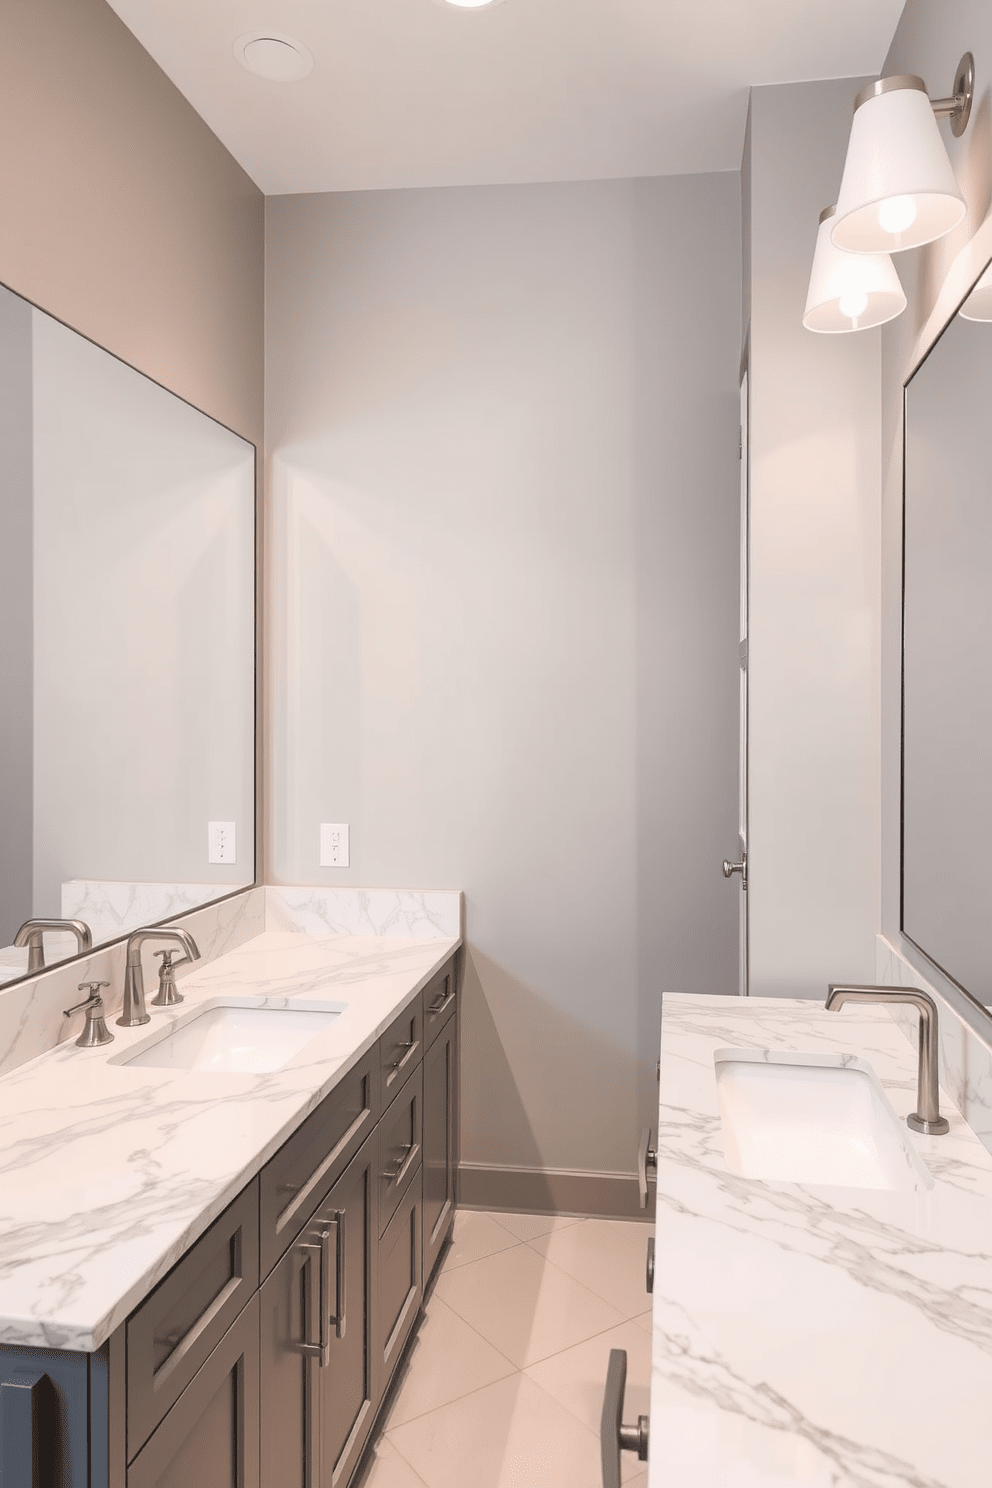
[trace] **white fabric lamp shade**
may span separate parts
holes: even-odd
[[[992,322],[992,263],[977,282],[969,295],[960,308],[959,313],[962,317],[973,321]]]
[[[966,209],[922,79],[904,76],[881,80],[858,95],[832,233],[835,246],[848,252],[868,254],[902,251],[941,238],[963,219]]]
[[[864,330],[893,319],[905,309],[907,300],[891,258],[886,254],[855,254],[844,252],[834,246],[831,237],[835,209],[829,208],[821,215],[803,323],[808,330],[823,333],[838,333]]]

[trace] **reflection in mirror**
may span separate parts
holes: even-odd
[[[982,278],[906,387],[904,518],[904,649],[902,930],[940,968],[981,1004],[992,1007],[992,935],[989,930],[989,852],[992,839],[992,552],[992,300]]]
[[[229,893],[254,880],[254,450],[251,445],[93,344],[0,286],[0,945],[0,981],[23,975],[39,955],[38,938],[16,932],[29,919],[83,921],[96,944]],[[78,935],[67,928],[41,934],[45,964],[77,952]],[[208,851],[208,823],[224,823],[226,852]]]

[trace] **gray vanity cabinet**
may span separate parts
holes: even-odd
[[[457,1149],[457,1040],[458,1022],[452,991],[446,1013],[432,1025],[425,1011],[425,1027],[428,1044],[424,1059],[423,1152],[423,1285],[428,1283],[453,1223],[456,1200]]]
[[[452,960],[393,1023],[96,1354],[0,1345],[0,1488],[349,1488],[393,1374],[420,1313],[424,1284],[453,1221],[457,1124],[455,980]]]

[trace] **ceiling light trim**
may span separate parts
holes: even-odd
[[[315,65],[314,55],[296,38],[270,28],[260,28],[241,35],[234,41],[232,49],[234,57],[243,69],[253,76],[269,82],[284,83],[301,81],[313,72]],[[282,73],[271,72],[260,68],[249,60],[249,49],[258,42],[275,42],[289,49],[298,59],[298,68],[292,72]]]

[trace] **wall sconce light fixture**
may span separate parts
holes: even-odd
[[[855,111],[832,233],[833,245],[849,253],[872,254],[902,251],[938,239],[958,225],[967,210],[936,121],[943,116],[950,120],[953,135],[960,137],[968,123],[974,92],[973,56],[967,52],[959,64],[952,97],[931,101],[922,78],[910,75],[889,76],[867,86],[855,97]]]
[[[960,308],[959,313],[963,318],[974,321],[987,322],[992,321],[992,265],[991,263],[978,280]]]
[[[842,251],[832,243],[830,232],[837,208],[829,207],[821,212],[803,324],[808,330],[824,333],[837,333],[857,331],[879,325],[899,315],[906,308],[907,300],[895,268],[888,253],[854,254]]]

